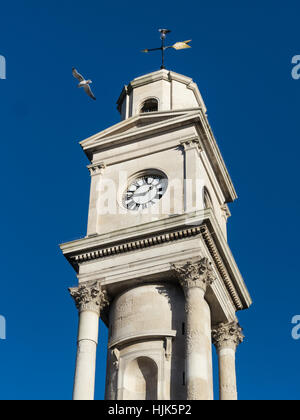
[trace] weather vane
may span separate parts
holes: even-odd
[[[161,34],[161,38],[162,44],[160,48],[146,49],[142,50],[142,52],[146,53],[154,51],[158,51],[161,50],[162,52],[162,62],[161,69],[165,69],[164,62],[164,55],[165,50],[172,48],[176,50],[186,49],[191,47],[192,46],[188,45],[191,41],[191,40],[184,41],[175,43],[174,45],[170,46],[165,46],[165,43],[166,35],[171,32],[171,30],[165,29],[158,29]]]

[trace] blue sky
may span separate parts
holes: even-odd
[[[74,272],[61,255],[57,244],[85,236],[90,185],[87,161],[77,142],[120,121],[115,104],[123,86],[135,77],[159,69],[159,55],[141,55],[140,49],[159,45],[158,27],[170,27],[173,31],[169,38],[170,42],[192,38],[193,49],[179,52],[169,51],[166,64],[168,69],[190,76],[196,81],[207,105],[209,119],[240,199],[231,205],[232,217],[229,221],[229,243],[254,301],[252,308],[238,315],[246,334],[246,341],[238,350],[237,361],[239,396],[243,399],[300,399],[299,359],[300,341],[291,339],[292,317],[300,313],[299,258],[299,131],[300,81],[291,79],[292,57],[300,54],[299,33],[300,2],[252,1],[131,2],[67,1],[8,1],[1,5],[0,30],[0,52],[7,60],[7,80],[0,80],[1,158],[0,172],[2,192],[1,219],[2,246],[0,312],[7,319],[7,341],[0,341],[0,399],[71,399],[76,348],[77,313],[66,288],[76,284]],[[70,71],[73,65],[92,78],[97,102],[92,101],[77,89]],[[106,330],[102,326],[98,356],[96,398],[102,400],[104,391]]]

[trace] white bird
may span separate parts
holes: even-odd
[[[86,93],[94,100],[96,100],[96,98],[92,92],[92,91],[89,85],[92,83],[92,82],[93,81],[84,79],[84,78],[81,74],[80,75],[74,67],[72,70],[72,72],[73,76],[80,82],[78,85],[79,88],[83,87]]]

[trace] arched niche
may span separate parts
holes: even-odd
[[[158,111],[158,100],[155,98],[150,98],[146,100],[145,100],[141,106],[140,112],[143,113],[154,112]]]
[[[147,357],[139,357],[129,362],[125,370],[124,379],[124,391],[123,400],[158,400],[158,368],[156,363],[151,358]]]

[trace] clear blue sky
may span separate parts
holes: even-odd
[[[0,399],[71,399],[76,347],[77,313],[66,288],[76,284],[75,274],[60,252],[57,244],[85,236],[89,193],[89,175],[86,168],[87,160],[78,144],[83,139],[119,121],[115,103],[123,86],[135,77],[159,69],[159,55],[141,55],[140,49],[159,45],[158,27],[170,27],[173,31],[169,38],[170,42],[192,38],[193,49],[179,52],[169,51],[166,68],[192,77],[197,83],[207,105],[209,119],[240,199],[231,205],[232,217],[229,221],[229,243],[254,301],[253,308],[238,315],[247,337],[245,343],[239,348],[237,361],[239,393],[241,399],[296,399],[300,398],[299,371],[300,342],[291,339],[291,318],[300,313],[299,258],[299,136],[300,82],[291,78],[291,58],[300,53],[299,32],[300,3],[290,1],[220,1],[124,2],[28,0],[5,2],[1,6],[0,29],[0,54],[7,59],[7,80],[0,80],[1,156],[1,277],[0,314],[7,318],[7,341],[0,341]],[[73,64],[93,79],[97,102],[92,101],[77,89],[71,71]],[[104,391],[106,331],[102,326],[98,356],[96,398],[102,400]]]

